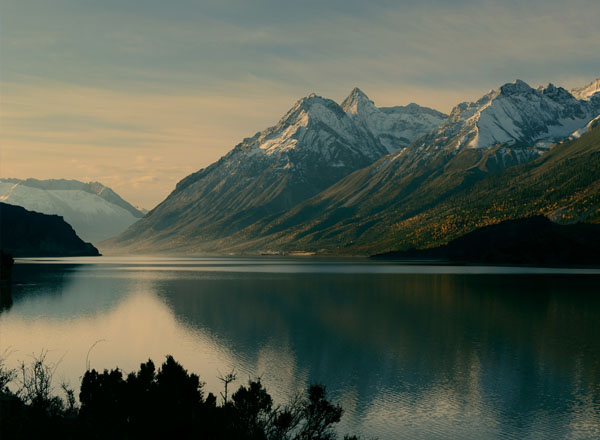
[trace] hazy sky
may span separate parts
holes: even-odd
[[[399,105],[415,102],[447,112],[460,101],[475,99],[490,89],[519,78],[535,86],[551,82],[568,87],[587,84],[600,75],[600,4],[599,0],[393,1],[318,0],[292,1],[276,0],[1,0],[0,5],[0,176],[5,177],[68,178],[99,181],[113,188],[130,202],[149,208],[162,200],[182,177],[213,162],[246,137],[275,123],[297,99],[313,92],[340,101],[357,85],[380,106]]]

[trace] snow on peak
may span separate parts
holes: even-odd
[[[507,83],[500,87],[500,93],[509,96],[515,94],[519,94],[530,93],[534,91],[527,83],[519,79],[517,79],[511,83]]]
[[[521,80],[516,80],[488,93],[475,102],[460,104],[453,109],[449,119],[436,131],[427,136],[421,145],[427,147],[458,149],[465,147],[484,148],[499,145],[538,149],[547,146],[568,136],[576,130],[584,126],[600,112],[600,101],[579,101],[563,88],[549,84],[545,87],[534,89]]]
[[[314,119],[316,120],[323,118],[327,120],[336,119],[343,115],[344,112],[340,109],[339,105],[332,100],[319,96],[312,92],[311,94],[298,100],[295,104],[283,117],[279,122],[278,125],[287,125],[294,124],[298,118]]]
[[[43,190],[79,190],[94,194],[99,196],[108,202],[119,206],[127,210],[135,217],[143,217],[143,213],[126,201],[110,188],[105,186],[101,183],[96,181],[92,182],[82,182],[77,180],[55,179],[40,180],[33,178],[29,178],[25,180],[10,178],[0,179],[0,181],[7,182],[17,183],[26,187],[35,188]]]
[[[355,87],[348,96],[341,104],[342,109],[347,113],[351,114],[355,114],[366,111],[372,112],[375,107],[374,103],[368,97],[364,92],[357,87]]]
[[[574,140],[579,138],[580,137],[589,130],[595,127],[599,124],[600,124],[600,114],[583,127],[573,132],[568,138],[568,140]]]
[[[379,144],[372,135],[359,130],[354,122],[335,101],[312,94],[297,101],[294,105],[281,119],[276,125],[256,134],[253,138],[246,139],[240,146],[240,151],[245,151],[248,156],[264,157],[285,162],[290,160],[290,153],[297,157],[311,151],[322,155],[324,159],[335,155],[334,151],[344,148],[370,160],[375,160],[387,152],[384,147]]]
[[[275,126],[266,129],[251,138],[246,138],[239,146],[238,150],[249,156],[265,156],[273,158],[303,150],[320,151],[326,156],[343,145],[358,154],[375,160],[383,155],[404,147],[442,123],[447,116],[435,110],[413,104],[403,107],[377,108],[364,92],[355,87],[341,105],[331,100],[312,93],[297,101]]]
[[[368,98],[366,94],[359,88],[358,87],[354,87],[349,96],[358,97]]]
[[[0,200],[6,203],[24,207],[26,209],[46,214],[53,214],[62,216],[73,228],[80,237],[86,241],[98,242],[116,235],[122,232],[142,215],[110,189],[96,182],[86,183],[73,180],[0,179]],[[101,188],[111,192],[102,191],[97,192]]]
[[[443,113],[412,103],[406,106],[388,107],[377,108],[363,91],[356,87],[341,104],[342,108],[362,130],[372,135],[391,153],[407,146],[419,137],[439,126],[447,117]]]
[[[570,91],[573,96],[580,100],[588,100],[592,98],[595,94],[600,92],[600,78],[597,78],[589,84],[583,87],[575,88]]]

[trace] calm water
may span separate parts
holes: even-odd
[[[0,352],[8,348],[12,366],[47,348],[50,361],[58,362],[56,378],[77,385],[87,361],[96,369],[120,367],[128,372],[150,357],[160,363],[168,353],[206,382],[205,391],[221,391],[217,375],[236,368],[239,385],[258,374],[279,403],[310,383],[325,383],[332,397],[346,408],[340,430],[386,439],[499,438],[507,439],[600,438],[600,271],[458,267],[402,266],[358,260],[339,261],[306,259],[249,258],[194,259],[102,258],[18,262],[13,272],[12,301],[0,314]]]

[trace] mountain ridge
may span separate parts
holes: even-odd
[[[79,189],[87,192],[91,194],[95,194],[101,197],[105,200],[120,206],[128,211],[136,217],[143,217],[144,213],[140,210],[126,201],[112,189],[97,181],[84,182],[71,179],[51,179],[43,180],[32,178],[23,179],[11,178],[1,178],[0,181],[11,183],[16,183],[35,188],[47,190],[56,189]]]
[[[583,221],[600,223],[600,178],[594,170],[600,169],[600,121],[577,139],[558,144],[548,153],[533,161],[490,173],[481,170],[482,162],[475,163],[459,156],[468,166],[455,170],[455,178],[462,180],[454,186],[448,184],[452,170],[437,175],[437,180],[430,174],[411,191],[403,191],[402,183],[394,180],[373,182],[369,177],[370,169],[376,167],[378,163],[354,173],[322,193],[298,206],[279,218],[258,226],[259,231],[250,231],[249,236],[256,235],[256,248],[301,249],[309,251],[324,249],[334,252],[368,254],[390,250],[441,244],[475,228],[507,219],[540,213],[562,223]],[[372,189],[357,203],[347,197],[357,197],[354,191],[345,191],[346,187]],[[232,246],[232,251],[244,249],[244,239],[239,239],[240,247]],[[381,189],[386,183],[397,190]],[[464,150],[461,155],[478,152],[474,150]],[[386,193],[387,197],[377,198],[377,192]]]
[[[355,87],[341,105],[342,109],[354,119],[360,127],[374,135],[379,141],[391,153],[406,147],[413,141],[426,134],[431,128],[444,122],[448,116],[436,110],[411,103],[405,106],[385,107],[377,107],[360,88]]]
[[[27,179],[0,178],[0,200],[15,205],[21,206],[29,210],[47,214],[61,215],[84,239],[94,242],[100,241],[123,232],[126,228],[145,215],[123,199],[114,191],[98,182],[83,182],[75,180],[58,179],[40,180],[31,178]]]
[[[586,99],[586,100],[590,99],[598,93],[600,92],[600,78],[597,78],[587,85],[582,87],[571,89],[571,94],[577,98],[582,100]]]
[[[388,153],[388,149],[369,131],[358,125],[341,106],[332,100],[312,94],[297,101],[275,125],[246,138],[218,161],[182,179],[171,194],[142,220],[113,241],[131,244],[140,239],[175,247],[186,244],[191,239],[226,236],[243,229],[259,219],[292,207],[323,190],[350,173],[371,163]],[[412,112],[419,112],[418,108],[411,107]]]
[[[393,241],[377,239],[375,231],[382,233],[390,223],[388,216],[399,215],[403,221],[438,205],[490,176],[548,154],[550,142],[562,141],[581,130],[600,113],[600,95],[579,101],[565,89],[551,85],[534,89],[522,81],[516,80],[491,91],[475,102],[458,104],[444,121],[421,137],[389,154],[373,120],[383,113],[360,89],[355,88],[341,105],[313,94],[298,101],[276,125],[245,139],[219,161],[183,179],[169,197],[157,207],[165,222],[154,212],[107,245],[135,250],[146,249],[189,252],[256,252],[300,249],[341,253],[374,252],[365,241],[367,237],[382,246],[391,246]],[[290,197],[291,189],[307,188],[307,172],[289,158],[300,151],[322,154],[303,158],[309,167],[326,156],[326,166],[316,169],[310,177],[326,175],[329,179],[296,197]],[[355,162],[355,169],[337,174],[330,152],[332,143],[338,143],[346,155],[364,148],[366,166]],[[282,195],[287,196],[286,203],[269,203]],[[344,145],[347,140],[358,139],[357,144]],[[265,163],[280,164],[268,167]]]

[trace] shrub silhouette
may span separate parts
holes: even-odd
[[[81,389],[79,396],[81,406],[79,417],[91,433],[95,433],[95,437],[102,438],[112,433],[124,432],[128,421],[127,406],[132,399],[128,395],[127,384],[123,379],[122,372],[118,369],[109,371],[105,370],[102,374],[94,370],[86,371],[82,380]]]
[[[332,426],[340,421],[343,411],[340,405],[332,405],[326,398],[325,387],[317,385],[311,385],[308,391],[308,403],[303,407],[304,424],[297,438],[299,440],[327,440],[336,438],[335,432],[333,431]]]
[[[272,411],[273,400],[261,383],[259,379],[256,381],[250,381],[247,387],[241,386],[232,396],[232,404],[223,405],[230,415],[229,429],[231,438],[236,438],[252,440],[259,440],[266,439],[266,432]]]
[[[60,410],[40,415],[34,402],[26,402],[5,390],[0,392],[2,407],[9,412],[14,421],[2,420],[3,438],[13,438],[6,433],[15,433],[15,438],[25,438],[42,433],[47,436],[59,435],[64,438],[119,439],[192,438],[219,440],[333,440],[337,438],[334,427],[340,420],[343,412],[341,407],[327,401],[325,386],[311,385],[306,396],[298,396],[285,407],[275,406],[273,400],[259,379],[251,380],[237,389],[228,400],[219,406],[212,392],[204,399],[203,384],[197,375],[188,372],[169,355],[158,370],[152,360],[142,363],[138,371],[128,374],[126,379],[118,368],[100,373],[94,369],[86,371],[82,379],[79,397],[81,405],[78,411],[72,403]],[[27,427],[37,416],[37,428]]]

